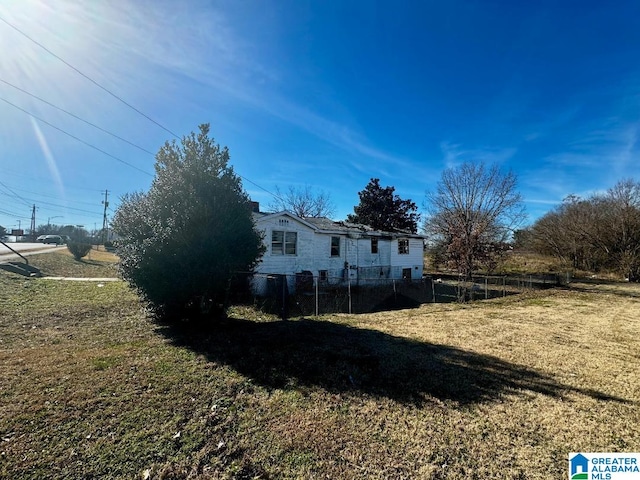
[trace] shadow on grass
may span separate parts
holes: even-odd
[[[462,405],[494,401],[504,394],[534,392],[556,397],[575,392],[601,400],[629,403],[628,401],[592,390],[563,385],[550,376],[493,357],[442,345],[419,342],[373,330],[361,329],[329,322],[304,319],[294,321],[260,322],[228,318],[207,331],[187,325],[161,327],[160,331],[177,345],[187,347],[213,361],[228,365],[267,388],[299,388],[303,386],[318,386],[332,393],[360,392],[405,403],[419,404],[437,399],[441,401],[452,401]]]
[[[102,261],[89,259],[88,259],[84,257],[79,259],[73,258],[74,261],[78,263],[86,265],[99,266],[103,266],[107,267],[111,265],[110,263]]]

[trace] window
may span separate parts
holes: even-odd
[[[297,255],[297,232],[285,232],[285,254],[290,255]]]
[[[334,257],[339,257],[340,255],[340,237],[331,237],[331,256]]]
[[[273,230],[272,234],[271,255],[297,255],[297,232],[286,232]]]
[[[411,280],[412,276],[412,269],[410,268],[403,268],[402,271],[402,278],[405,280]]]
[[[328,270],[320,270],[319,273],[319,281],[322,282],[327,282],[328,280]]]
[[[399,239],[398,242],[398,254],[409,254],[409,239]]]
[[[377,254],[378,252],[378,238],[371,238],[371,253],[373,254]]]

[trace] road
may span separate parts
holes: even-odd
[[[65,245],[58,246],[54,244],[30,243],[6,243],[10,248],[25,256],[37,253],[41,253],[54,250],[58,248],[65,248]],[[0,243],[0,262],[5,262],[19,259],[19,256],[14,253],[2,243]]]

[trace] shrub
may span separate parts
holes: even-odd
[[[156,156],[156,175],[149,192],[124,195],[111,225],[119,237],[117,244],[121,274],[138,292],[156,314],[167,320],[202,318],[202,314],[222,313],[230,280],[234,272],[251,270],[263,252],[262,237],[255,229],[252,217],[249,198],[242,188],[240,179],[228,164],[230,154],[208,137],[209,125],[202,125],[197,136],[193,133],[182,140],[182,145],[166,142]]]
[[[89,243],[72,241],[67,244],[67,248],[72,254],[76,260],[79,260],[86,256],[90,251],[93,246]]]

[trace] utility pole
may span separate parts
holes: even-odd
[[[105,197],[103,202],[102,200],[103,206],[104,204],[103,225],[103,243],[105,243],[108,239],[108,228],[107,209],[109,205],[108,200],[108,190],[104,190]]]
[[[31,240],[35,242],[36,232],[36,205],[34,204],[32,208],[31,225]]]

